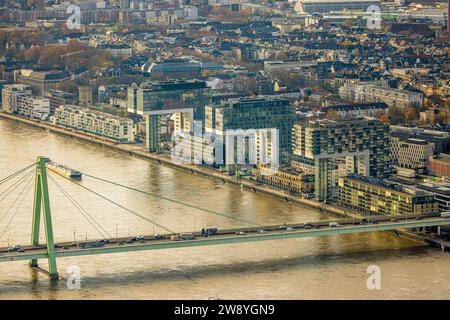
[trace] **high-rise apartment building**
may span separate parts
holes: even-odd
[[[389,152],[389,127],[378,119],[370,118],[356,118],[352,119],[344,119],[337,121],[325,119],[295,124],[293,131],[293,153],[298,156],[314,160],[316,177],[315,186],[316,199],[325,200],[331,196],[332,180],[331,171],[332,167],[331,159],[340,158],[345,158],[348,173],[358,173],[365,176],[383,177],[390,169],[391,162]]]
[[[275,154],[279,155],[277,161],[283,163],[287,155],[291,153],[292,145],[292,129],[296,120],[295,109],[286,99],[256,99],[242,98],[240,99],[231,99],[207,106],[205,110],[205,131],[214,133],[215,137],[224,141],[224,154],[227,155],[233,154],[236,158],[238,153],[231,152],[225,148],[239,148],[236,139],[240,138],[230,136],[241,130],[243,135],[246,134],[245,130],[254,131],[256,135],[251,143],[255,143],[257,162],[268,162]],[[236,164],[235,159],[230,159],[226,156],[226,163],[231,161],[230,165]],[[225,139],[234,139],[233,144],[231,144]],[[247,146],[247,152],[252,146]],[[246,153],[245,157],[250,156]]]

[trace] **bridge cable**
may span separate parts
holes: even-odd
[[[7,177],[4,178],[0,180],[0,185],[9,180],[20,174],[25,171],[29,169],[30,168],[35,166],[34,162],[33,164],[30,165],[26,167],[21,169]]]
[[[177,200],[162,196],[156,194],[141,190],[118,183],[101,178],[90,175],[83,172],[82,174],[88,177],[105,182],[111,184],[124,188],[140,193],[150,196],[178,204],[192,208],[212,214],[227,218],[246,223],[252,225],[262,227],[263,225],[244,219],[233,217],[223,213],[208,209],[203,208],[187,203]]]
[[[27,183],[18,196],[11,206],[10,208],[14,207],[13,206],[19,198],[19,197],[23,195],[22,199],[21,200],[13,214],[10,219],[2,233],[0,235],[0,239],[2,238],[8,229],[19,210],[24,201],[27,196],[33,185],[32,183],[33,181],[33,176]],[[8,213],[9,211],[11,209],[8,209]],[[5,213],[4,218],[6,215]],[[25,191],[26,189],[26,193]]]
[[[0,201],[1,201],[5,199],[14,191],[21,185],[25,182],[27,178],[31,177],[33,180],[33,172],[30,172],[30,173],[23,177],[13,185],[9,188],[9,192],[2,197],[4,198],[0,199]],[[8,211],[0,218],[0,222],[3,220],[6,215],[7,215]],[[12,188],[13,187],[15,188]]]
[[[54,184],[60,191],[73,205],[83,216],[88,222],[102,237],[106,237],[113,238],[88,212],[62,187],[52,176],[53,175],[47,174],[50,179]]]
[[[1,201],[8,197],[9,195],[13,191],[31,175],[34,173],[34,170],[32,170],[20,178],[10,186],[4,190],[0,193],[0,196],[4,195],[0,200]]]
[[[77,183],[70,179],[62,175],[60,176],[80,187],[84,189],[113,204],[126,211],[127,211],[140,218],[169,232],[170,233],[175,234],[176,232],[172,230],[171,230],[164,226],[156,222],[151,220],[140,214],[128,208],[127,208],[120,204],[110,199],[91,189],[79,183]]]

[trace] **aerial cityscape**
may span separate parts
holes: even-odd
[[[450,79],[450,1],[414,0],[21,0],[0,0],[0,266],[0,300],[59,299],[231,300],[368,299],[450,299]],[[267,315],[274,311],[263,306],[238,312]],[[196,309],[175,310],[175,315],[195,314]]]

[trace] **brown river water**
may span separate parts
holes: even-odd
[[[0,282],[0,299],[206,299],[213,297],[226,299],[450,299],[450,254],[382,232],[373,233],[259,242],[252,243],[64,258],[57,259],[61,280],[51,283],[45,275],[29,269],[26,261],[1,263]],[[26,125],[0,119],[0,179],[33,162],[37,156],[42,155],[84,172],[211,210],[226,213],[230,218],[212,214],[107,184],[85,177],[82,184],[149,218],[175,231],[191,231],[206,227],[234,227],[247,225],[232,218],[244,219],[262,224],[276,224],[322,220],[330,218],[313,210],[215,181],[180,171]],[[91,194],[61,178],[56,179],[111,236],[131,236],[164,232],[149,223]],[[97,232],[50,181],[51,203],[55,238],[57,242],[101,238]],[[18,193],[12,194],[0,203],[0,246],[30,243],[33,193],[31,188],[14,216],[15,209],[8,211]],[[81,274],[81,289],[68,289],[67,284],[71,266],[77,266]],[[368,289],[368,266],[379,266],[380,289]],[[41,266],[46,268],[46,261],[41,261]]]

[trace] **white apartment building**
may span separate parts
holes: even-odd
[[[50,103],[49,99],[40,97],[20,96],[18,98],[18,103],[16,112],[21,115],[31,118],[34,118],[42,120],[48,120],[50,113]]]
[[[124,118],[101,112],[69,105],[63,105],[56,109],[53,118],[53,122],[55,125],[59,125],[71,128],[89,133],[106,137],[117,141],[121,143],[127,143],[134,142],[135,137],[136,127],[132,120],[127,118]]]
[[[385,102],[390,107],[406,108],[423,105],[423,94],[420,93],[384,87],[370,82],[361,82],[359,83],[345,83],[339,90],[339,94],[341,98],[357,102]]]
[[[9,85],[5,85],[2,90],[2,110],[8,113],[13,113],[17,112],[18,106],[18,101],[19,97],[31,97],[32,93],[30,86],[22,84],[13,84]]]
[[[388,114],[388,105],[385,103],[374,102],[372,103],[346,104],[337,105],[333,105],[323,108],[322,110],[327,112],[333,110],[337,112],[340,118],[348,118],[369,117],[373,117],[382,114]]]
[[[418,170],[419,172],[428,169],[429,161],[429,157],[433,155],[435,144],[424,140],[411,138],[402,140],[398,137],[392,136],[390,138],[390,146],[391,152],[392,164],[401,167],[401,168],[414,169]]]

